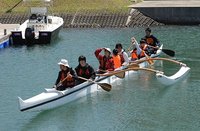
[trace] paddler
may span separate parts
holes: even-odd
[[[147,44],[148,44],[150,48],[151,54],[156,54],[157,49],[159,48],[160,44],[159,40],[153,35],[151,33],[151,29],[150,28],[146,28],[145,31],[146,36],[145,34],[144,38],[141,39],[144,40],[145,40]]]
[[[117,43],[115,46],[115,49],[119,50],[118,51],[119,56],[120,55],[121,59],[121,63],[122,65],[126,65],[130,62],[129,61],[128,55],[123,48],[121,43]]]
[[[113,49],[113,55],[112,55],[114,63],[114,68],[116,69],[120,67],[121,67],[122,63],[121,65],[121,58],[119,54],[118,55],[118,50],[117,49]]]
[[[110,48],[99,48],[95,51],[95,55],[98,60],[100,65],[99,64],[99,68],[98,73],[104,73],[109,71],[113,71],[114,69],[114,64],[113,59],[111,55],[112,52],[111,52]],[[100,54],[103,50],[104,51],[104,55]]]
[[[78,60],[79,64],[78,65],[75,69],[77,76],[78,76],[88,79],[94,80],[96,76],[95,72],[92,66],[87,63],[86,62],[86,57],[82,55],[80,56],[79,56]],[[77,82],[77,84],[81,84],[82,83],[86,81],[82,79],[78,79]]]
[[[75,81],[76,75],[75,71],[71,68],[70,68],[67,60],[65,59],[61,59],[61,61],[57,64],[60,66],[60,70],[58,76],[58,77],[54,86],[54,88],[55,88],[60,91],[65,90],[67,88],[71,88],[75,86]]]

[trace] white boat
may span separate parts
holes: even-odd
[[[16,45],[19,44],[45,44],[49,43],[58,36],[59,32],[61,29],[64,23],[64,22],[63,18],[57,16],[49,15],[47,13],[47,7],[31,7],[30,10],[30,17],[23,23],[22,23],[18,29],[11,31],[11,40],[12,44]]]
[[[20,111],[28,111],[45,110],[57,107],[77,99],[85,96],[88,94],[102,90],[100,86],[98,84],[90,82],[85,82],[72,88],[69,88],[63,91],[58,91],[53,88],[51,89],[45,89],[45,91],[35,96],[25,100],[23,100],[19,97],[18,96],[19,101],[19,105]],[[105,76],[97,77],[95,81],[101,83],[107,83],[111,84],[116,81],[121,79],[113,75],[110,76]],[[170,83],[170,79],[163,74],[159,72],[156,72],[158,80]],[[139,64],[140,68],[145,67],[149,65],[148,62],[145,61]],[[136,71],[131,70],[129,71],[128,71],[124,74],[127,76],[134,73]],[[157,54],[150,56],[153,57],[157,57],[161,54],[161,50],[159,50],[158,49]],[[177,78],[177,76],[181,77],[183,76],[180,76],[185,74],[180,74],[183,69],[181,69],[180,73],[171,78]],[[125,67],[121,67],[122,70],[126,70],[128,68],[124,66]]]
[[[94,83],[89,82],[85,82],[72,88],[67,89],[63,91],[58,91],[52,88],[53,89],[45,89],[45,91],[35,96],[28,99],[24,100],[19,97],[18,96],[19,103],[19,107],[20,111],[28,111],[45,110],[57,107],[61,105],[65,104],[69,102],[77,99],[86,95],[97,91],[102,90],[100,86]],[[119,78],[115,76],[105,76],[101,77],[97,77],[96,79],[96,82],[104,83],[108,83],[111,84],[121,78]],[[144,67],[148,65],[147,61],[139,64],[141,66],[139,67]],[[151,56],[153,57],[156,57],[160,55],[161,54],[161,50],[159,50],[158,49],[157,54]],[[135,71],[130,71],[130,73],[134,72]],[[123,69],[127,67],[121,67]],[[126,76],[128,73],[127,71]]]

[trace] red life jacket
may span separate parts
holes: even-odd
[[[103,70],[110,70],[110,71],[114,70],[114,65],[113,58],[112,57],[106,58],[106,56],[104,56],[102,57],[104,58],[99,60],[100,66],[99,68]]]
[[[75,79],[73,77],[69,77],[64,81],[62,83],[62,85],[66,87],[71,87],[75,86]],[[67,73],[66,75],[64,72],[62,72],[60,81],[61,81],[65,79],[67,77]]]

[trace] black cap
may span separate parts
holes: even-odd
[[[116,55],[118,54],[118,50],[117,49],[113,49],[113,54]]]
[[[120,48],[123,48],[121,43],[117,43],[115,47],[117,50],[120,46]]]
[[[79,55],[78,61],[80,62],[82,60],[86,61],[86,57],[82,55],[80,57]]]
[[[141,41],[140,39],[140,45],[142,43],[146,43],[146,41],[142,39]]]
[[[150,32],[151,32],[151,29],[149,27],[144,30]]]

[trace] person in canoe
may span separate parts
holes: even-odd
[[[118,50],[117,49],[113,49],[113,56],[112,54],[114,65],[114,69],[116,69],[120,67],[121,67],[122,63],[121,65],[121,58],[119,54],[118,55]]]
[[[100,65],[99,66],[99,70],[96,72],[100,73],[104,73],[109,71],[113,71],[114,69],[114,63],[113,59],[111,55],[112,52],[111,52],[110,48],[99,48],[95,51],[95,55],[98,60]],[[103,50],[104,51],[104,55],[100,54]]]
[[[70,88],[74,87],[76,83],[75,80],[76,76],[77,76],[75,72],[72,68],[70,68],[67,60],[65,59],[61,59],[61,61],[57,64],[60,66],[60,70],[58,74],[58,77],[54,86],[55,89],[56,87],[56,89],[61,91],[67,89],[65,88]]]
[[[95,72],[92,66],[87,63],[86,62],[86,57],[81,55],[82,56],[79,56],[78,60],[79,64],[78,65],[75,69],[77,76],[78,76],[88,79],[94,80],[96,76]],[[82,79],[78,79],[77,82],[77,84],[81,84],[82,83],[86,81]]]
[[[117,43],[115,46],[115,47],[118,51],[119,56],[120,55],[121,59],[121,63],[122,65],[126,65],[130,62],[129,61],[128,55],[123,48],[121,43]]]
[[[131,60],[133,61],[139,59],[146,56],[144,55],[146,54],[150,56],[151,55],[150,48],[146,42],[145,40],[141,40],[139,45],[134,37],[133,38],[132,36],[131,41],[133,48],[133,50],[131,52]]]
[[[160,43],[158,39],[153,35],[151,33],[151,29],[150,28],[146,28],[145,30],[145,34],[147,34],[141,39],[144,40],[145,40],[147,44],[148,44],[150,48],[151,54],[155,54],[160,45]]]

